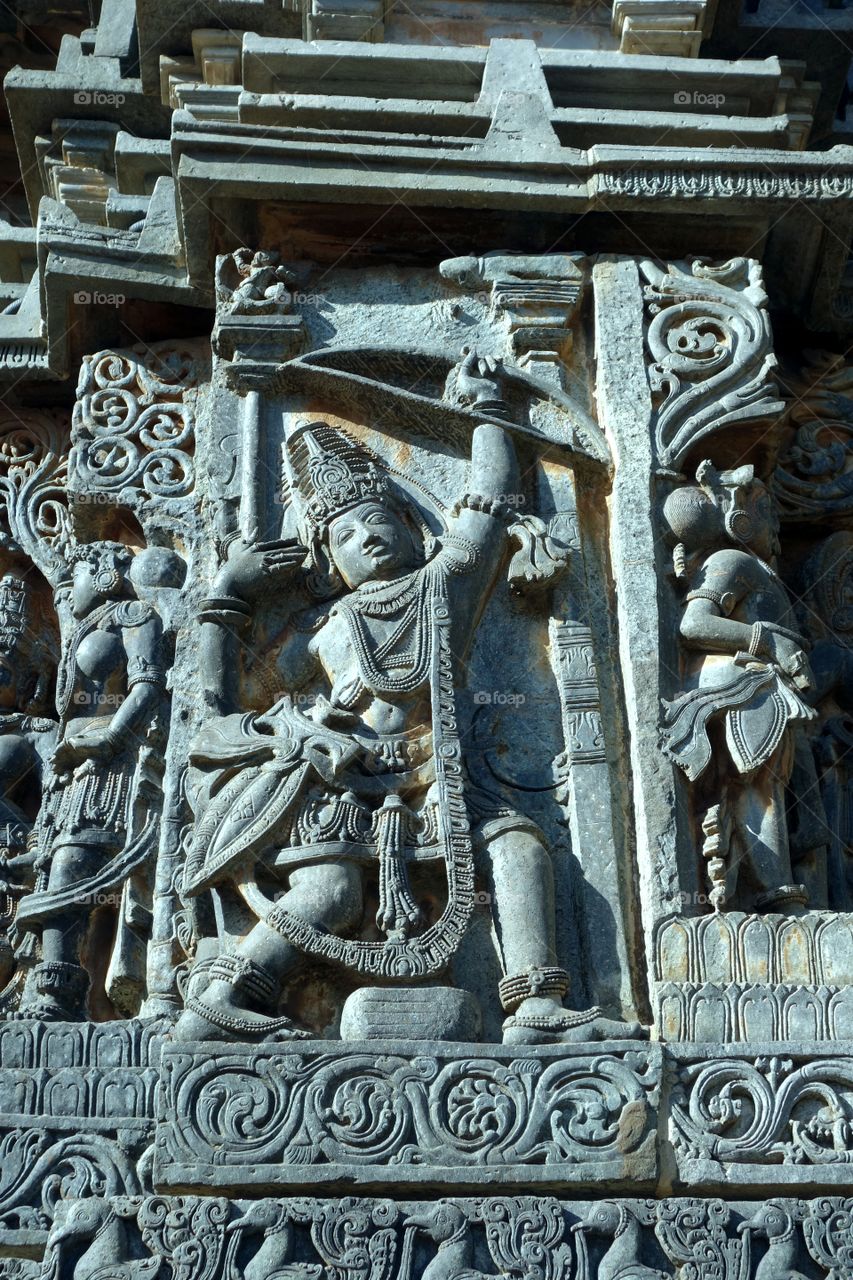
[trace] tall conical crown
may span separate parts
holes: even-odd
[[[332,518],[366,500],[384,497],[391,491],[387,474],[369,450],[342,430],[323,422],[312,422],[298,428],[288,441],[287,454],[291,471],[293,488],[302,509],[302,515],[316,532],[321,532]]]

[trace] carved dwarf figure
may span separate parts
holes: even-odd
[[[679,634],[690,655],[687,690],[665,706],[664,747],[693,783],[701,779],[705,796],[712,801],[704,825],[714,908],[731,899],[739,883],[744,904],[764,909],[805,905],[806,890],[793,882],[785,810],[785,789],[793,761],[792,726],[815,715],[803,696],[813,683],[802,637],[795,631],[791,602],[775,568],[779,532],[770,494],[749,465],[720,473],[706,460],[697,470],[698,485],[676,490],[666,501],[663,515],[676,542],[675,573],[689,584]]]
[[[187,1038],[289,1036],[300,1033],[288,1017],[268,1017],[305,952],[378,979],[417,979],[441,973],[466,928],[472,906],[475,850],[489,878],[505,973],[500,992],[506,1012],[505,1039],[526,1042],[627,1032],[594,1009],[574,1014],[561,1006],[569,976],[555,961],[552,870],[541,832],[523,815],[475,794],[464,774],[453,689],[504,558],[506,514],[497,495],[513,491],[517,466],[509,434],[496,424],[476,425],[472,443],[471,486],[439,539],[430,535],[419,509],[372,454],[345,433],[322,422],[299,427],[286,447],[301,534],[296,542],[236,549],[220,571],[202,614],[208,700],[216,710],[194,749],[196,838],[184,879],[187,894],[238,892],[258,922],[211,963],[203,991],[193,978],[177,1033]],[[325,601],[297,617],[287,633],[277,661],[283,687],[302,695],[284,697],[264,715],[233,713],[234,630],[252,613],[248,600],[285,579],[294,591],[302,564]],[[410,868],[443,866],[447,893],[440,917],[425,921],[409,880]],[[363,926],[364,872],[377,869],[378,903],[374,926]]]
[[[238,271],[240,282],[231,294],[227,309],[234,315],[274,314],[289,309],[293,299],[290,287],[294,282],[292,274],[280,264],[277,254],[261,250],[252,254],[248,249],[240,249],[230,256]]]
[[[141,831],[135,831],[134,814],[138,801],[143,809],[158,755],[156,739],[158,710],[164,684],[161,650],[161,621],[154,610],[134,597],[126,575],[132,557],[128,549],[119,543],[104,542],[76,548],[70,602],[74,623],[63,652],[56,688],[61,727],[40,824],[39,878],[34,892],[20,901],[18,923],[41,932],[41,961],[34,969],[19,1012],[23,1017],[82,1018],[90,977],[80,961],[89,923],[96,906],[115,895],[149,853],[153,817],[149,815]]]

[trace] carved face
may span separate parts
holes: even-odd
[[[774,505],[770,494],[764,484],[757,482],[751,487],[749,510],[754,530],[749,540],[751,546],[755,553],[764,559],[771,559],[779,553],[778,522]]]
[[[412,539],[404,523],[391,507],[379,501],[368,501],[334,518],[329,525],[328,536],[329,553],[334,564],[344,581],[351,589],[369,580],[393,578],[413,565],[415,557]]]

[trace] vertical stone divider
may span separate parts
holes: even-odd
[[[594,636],[587,558],[584,554],[585,532],[579,526],[569,575],[557,598],[549,626],[550,657],[560,700],[564,742],[564,755],[555,763],[558,791],[582,874],[578,888],[578,926],[582,936],[582,953],[585,957],[587,998],[603,1005],[612,1016],[638,1017],[630,954],[635,925],[629,891],[631,879],[630,868],[622,865],[624,842],[619,840],[614,824],[618,808],[615,802],[604,724],[598,662],[601,637]],[[579,524],[576,507],[572,518]]]
[[[579,494],[587,484],[604,498],[602,482],[590,473],[579,477],[575,468],[543,461],[539,471],[539,507],[543,510],[556,507],[552,525],[572,550],[568,574],[560,580],[552,596],[548,651],[560,701],[564,751],[553,764],[557,792],[580,873],[573,891],[578,951],[587,963],[572,978],[571,999],[580,1006],[601,1003],[612,1016],[636,1019],[639,1011],[632,960],[636,935],[636,914],[632,900],[633,870],[624,857],[630,846],[615,826],[618,812],[604,725],[600,660],[608,651],[606,611],[593,609],[593,598],[608,591],[600,547],[595,546],[595,531],[587,527],[599,503],[588,498],[579,511]],[[562,393],[568,380],[567,359],[574,346],[576,321],[588,268],[578,253],[570,263],[563,255],[543,255],[537,260],[541,278],[525,278],[531,263],[506,259],[505,271],[510,280],[499,279],[492,285],[496,310],[506,313],[511,345],[522,366]]]
[[[659,536],[656,510],[651,395],[646,373],[643,325],[643,294],[637,264],[631,260],[604,259],[594,267],[596,362],[596,390],[599,420],[613,451],[615,469],[610,514],[612,564],[616,591],[619,658],[628,725],[629,785],[633,802],[641,917],[649,975],[654,973],[653,938],[655,922],[682,909],[685,893],[698,892],[697,870],[687,845],[683,786],[660,748],[658,728],[665,685],[667,607],[661,600],[661,584],[665,582],[667,551]]]

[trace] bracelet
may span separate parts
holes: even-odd
[[[135,674],[128,679],[128,691],[139,684],[150,684],[160,686],[164,684],[165,677],[163,672],[154,671],[142,672]]]
[[[149,661],[142,657],[135,657],[128,662],[128,691],[141,682],[157,685],[165,684],[165,672],[157,663]]]
[[[250,619],[252,611],[250,605],[240,597],[234,596],[222,596],[202,599],[199,609],[199,619],[203,621],[218,621],[227,616],[235,617],[241,621]]]
[[[686,602],[698,599],[705,599],[715,604],[728,616],[736,603],[734,595],[730,592],[720,593],[710,588],[698,588],[688,592],[685,598]]]

